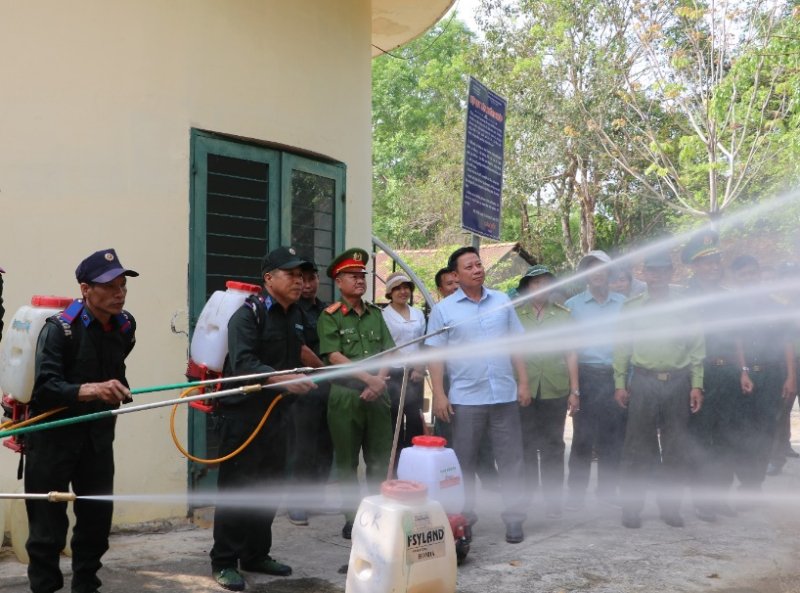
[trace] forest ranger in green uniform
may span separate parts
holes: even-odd
[[[662,520],[672,527],[683,527],[683,521],[679,512],[681,495],[690,453],[688,426],[690,414],[698,412],[702,406],[703,366],[705,351],[703,334],[695,329],[697,321],[692,310],[664,307],[676,299],[669,286],[673,271],[671,259],[667,253],[656,253],[645,258],[644,274],[648,289],[641,297],[633,297],[624,303],[615,343],[613,365],[617,402],[628,409],[628,421],[621,465],[622,491],[624,496],[622,524],[629,528],[641,527],[640,513],[644,505],[647,483],[653,460],[659,453],[659,427],[662,465],[659,471],[657,491]],[[676,335],[663,334],[678,327],[682,333]],[[632,370],[630,384],[627,379]]]
[[[530,496],[538,485],[540,469],[543,494],[548,518],[559,518],[562,514],[563,485],[565,472],[564,463],[565,444],[564,433],[567,412],[571,417],[579,408],[579,394],[577,355],[574,350],[536,353],[526,357],[526,365],[532,404],[526,407],[520,406],[526,486]],[[549,303],[550,292],[548,288],[555,278],[545,265],[536,265],[529,268],[520,280],[518,293],[533,295],[516,308],[517,315],[526,331],[532,333],[532,339],[536,339],[535,333],[571,325],[570,309],[557,303]]]

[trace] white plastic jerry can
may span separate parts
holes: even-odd
[[[455,593],[456,573],[457,561],[453,536],[447,517],[440,503],[427,497],[427,489],[422,483],[391,479],[381,484],[381,494],[364,498],[357,512],[352,533],[352,545],[346,583],[346,593]]]
[[[193,334],[190,350],[191,357],[195,364],[202,365],[215,372],[222,373],[225,358],[228,352],[228,322],[235,312],[242,306],[249,295],[261,293],[261,288],[256,285],[232,281],[227,281],[225,291],[215,291],[202,310]]]
[[[0,346],[0,387],[3,393],[22,403],[30,402],[34,383],[36,344],[40,333],[47,319],[52,316],[60,313],[74,301],[71,297],[33,296],[30,305],[23,306],[18,309],[7,328],[6,334]]]
[[[465,500],[465,492],[462,472],[455,452],[451,449],[445,447],[446,439],[435,436],[417,436],[412,439],[412,447],[404,448],[401,453],[398,465],[397,475],[399,479],[421,482],[428,488],[428,497],[441,503],[446,513],[452,515],[461,513]]]

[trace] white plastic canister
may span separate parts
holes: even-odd
[[[3,393],[22,403],[28,403],[31,397],[34,381],[36,344],[39,334],[48,318],[61,312],[72,303],[73,298],[49,296],[34,296],[31,300],[31,306],[21,306],[14,315],[0,346],[0,387]]]
[[[364,498],[357,513],[352,534],[352,544],[345,593],[455,593],[457,559],[452,531],[444,510],[437,501],[428,499],[425,486],[417,482],[391,480],[381,484],[381,494]]]
[[[460,514],[463,508],[465,499],[465,494],[462,471],[455,453],[452,449],[446,448],[446,441],[443,437],[429,436],[417,436],[412,439],[413,446],[405,448],[401,451],[397,473],[399,479],[421,482],[427,487],[429,498],[439,501],[448,514]]]
[[[261,288],[256,285],[232,281],[227,281],[225,291],[215,291],[202,310],[192,338],[190,351],[192,360],[198,365],[204,365],[210,370],[222,373],[224,361],[228,351],[228,323],[233,314],[242,306],[249,295],[261,292]]]

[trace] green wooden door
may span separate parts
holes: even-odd
[[[232,140],[195,129],[192,134],[190,208],[189,312],[191,333],[208,298],[217,290],[224,290],[226,281],[235,280],[261,285],[260,262],[266,252],[282,244],[295,246],[302,255],[312,257],[321,266],[327,266],[335,254],[344,248],[344,227],[345,167],[341,164],[321,162],[265,147]],[[190,453],[201,458],[218,458],[217,443],[210,416],[190,407],[188,433]],[[216,468],[189,461],[189,478],[191,490],[214,489],[216,482]],[[333,287],[322,272],[324,281],[320,287],[320,298],[332,300]]]

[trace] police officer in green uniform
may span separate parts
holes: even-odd
[[[136,323],[132,315],[123,309],[127,292],[127,277],[136,277],[139,273],[123,268],[113,248],[96,252],[82,261],[75,272],[83,298],[76,300],[61,314],[48,319],[39,335],[36,348],[35,379],[30,405],[32,416],[61,408],[65,408],[47,420],[55,421],[115,409],[131,400],[126,377],[126,359],[135,345]],[[97,576],[104,553],[108,550],[113,511],[113,502],[87,499],[83,496],[113,495],[115,418],[108,417],[60,427],[28,434],[25,471],[25,492],[73,491],[79,498],[72,504],[76,519],[72,537],[72,575],[71,590],[75,593],[97,593],[102,581]],[[25,546],[30,558],[28,574],[32,593],[51,593],[62,588],[64,584],[59,562],[68,532],[67,504],[28,499],[26,506],[30,533]]]
[[[304,316],[297,304],[303,285],[302,265],[306,263],[292,247],[281,247],[272,251],[262,261],[261,272],[265,288],[261,295],[248,297],[244,305],[234,313],[228,324],[228,353],[223,372],[226,377],[295,369],[302,366],[322,367],[322,363],[304,343]],[[210,554],[213,577],[222,588],[234,591],[245,590],[245,582],[238,570],[288,577],[292,571],[290,567],[274,560],[270,555],[272,540],[271,527],[276,511],[276,507],[240,508],[230,504],[219,504],[214,511],[214,544]],[[286,463],[287,413],[290,404],[285,396],[274,408],[252,442],[233,458],[220,463],[217,485],[220,493],[263,492],[275,495],[282,491]],[[268,378],[265,390],[231,396],[217,401],[214,417],[219,440],[219,454],[222,458],[239,449],[256,430],[271,404],[281,392],[302,396],[316,387],[304,375],[288,374]],[[292,384],[273,388],[269,385],[294,379]]]
[[[712,231],[706,231],[692,237],[681,252],[681,262],[691,267],[692,276],[683,295],[693,300],[693,306],[701,319],[710,324],[718,323],[720,327],[707,329],[704,333],[706,356],[704,367],[704,388],[702,409],[690,418],[690,431],[696,447],[694,503],[696,516],[703,521],[714,522],[718,513],[733,517],[737,512],[727,504],[725,493],[733,480],[735,442],[740,436],[735,428],[733,399],[740,390],[740,366],[737,359],[736,332],[724,326],[738,317],[731,299],[720,285],[723,275],[723,270],[717,234]]]
[[[386,385],[388,367],[373,374],[365,371],[355,372],[347,379],[333,381],[328,406],[328,422],[334,447],[336,467],[342,491],[345,522],[342,532],[344,539],[350,539],[360,495],[357,474],[359,452],[362,448],[369,482],[379,483],[387,474],[392,442],[390,407]],[[360,361],[394,347],[394,341],[384,321],[380,308],[361,299],[366,291],[366,266],[369,256],[363,249],[354,248],[341,253],[327,266],[327,275],[334,280],[341,293],[341,299],[326,309],[319,319],[317,328],[320,340],[320,354],[328,364],[334,365]]]
[[[736,473],[741,483],[742,499],[739,504],[739,510],[748,510],[758,499],[766,474],[778,417],[782,406],[797,394],[794,344],[796,329],[790,321],[786,301],[777,295],[743,295],[740,304],[742,323],[739,331],[741,338],[741,397],[737,398],[736,415],[741,424],[736,455]],[[737,283],[743,290],[751,290],[760,284],[760,269],[757,259],[744,254],[732,261],[731,270]],[[757,320],[758,316],[764,316],[768,319]],[[748,322],[748,318],[755,318],[754,322]]]
[[[680,511],[680,499],[690,457],[688,426],[690,414],[698,412],[702,406],[703,366],[705,351],[703,334],[695,328],[697,320],[692,310],[672,306],[678,297],[673,294],[669,285],[673,272],[672,261],[667,253],[651,253],[645,258],[644,277],[648,287],[643,295],[629,299],[623,305],[614,348],[613,363],[616,402],[628,409],[628,420],[621,467],[622,492],[624,497],[622,525],[629,528],[641,527],[640,513],[644,505],[646,486],[653,460],[659,453],[659,427],[662,463],[658,477],[658,501],[663,521],[674,528],[684,526]],[[681,334],[669,333],[677,329]]]
[[[332,444],[327,421],[327,410],[330,385],[326,380],[317,384],[317,389],[300,398],[293,404],[291,412],[292,426],[290,441],[290,457],[292,461],[292,483],[299,493],[307,493],[314,487],[323,488],[331,471],[333,456]],[[304,333],[306,345],[318,356],[320,355],[317,327],[319,317],[328,305],[318,298],[319,274],[317,265],[309,259],[301,268],[303,275],[303,288],[298,304],[305,315]],[[292,499],[288,513],[289,521],[296,525],[308,525],[308,510],[302,501],[307,498],[303,496],[301,500]]]
[[[524,407],[520,406],[520,417],[522,428],[523,452],[527,492],[531,495],[538,485],[540,470],[542,489],[548,518],[559,518],[562,514],[563,487],[565,472],[564,456],[565,452],[564,432],[567,413],[572,417],[579,408],[579,391],[577,353],[573,350],[535,353],[525,358],[531,399],[531,405]],[[536,333],[554,330],[572,324],[570,309],[557,303],[549,303],[550,289],[554,277],[549,268],[543,265],[536,265],[529,268],[519,282],[518,291],[520,295],[530,295],[516,310],[517,315],[526,331],[532,334],[531,339],[536,341]]]

